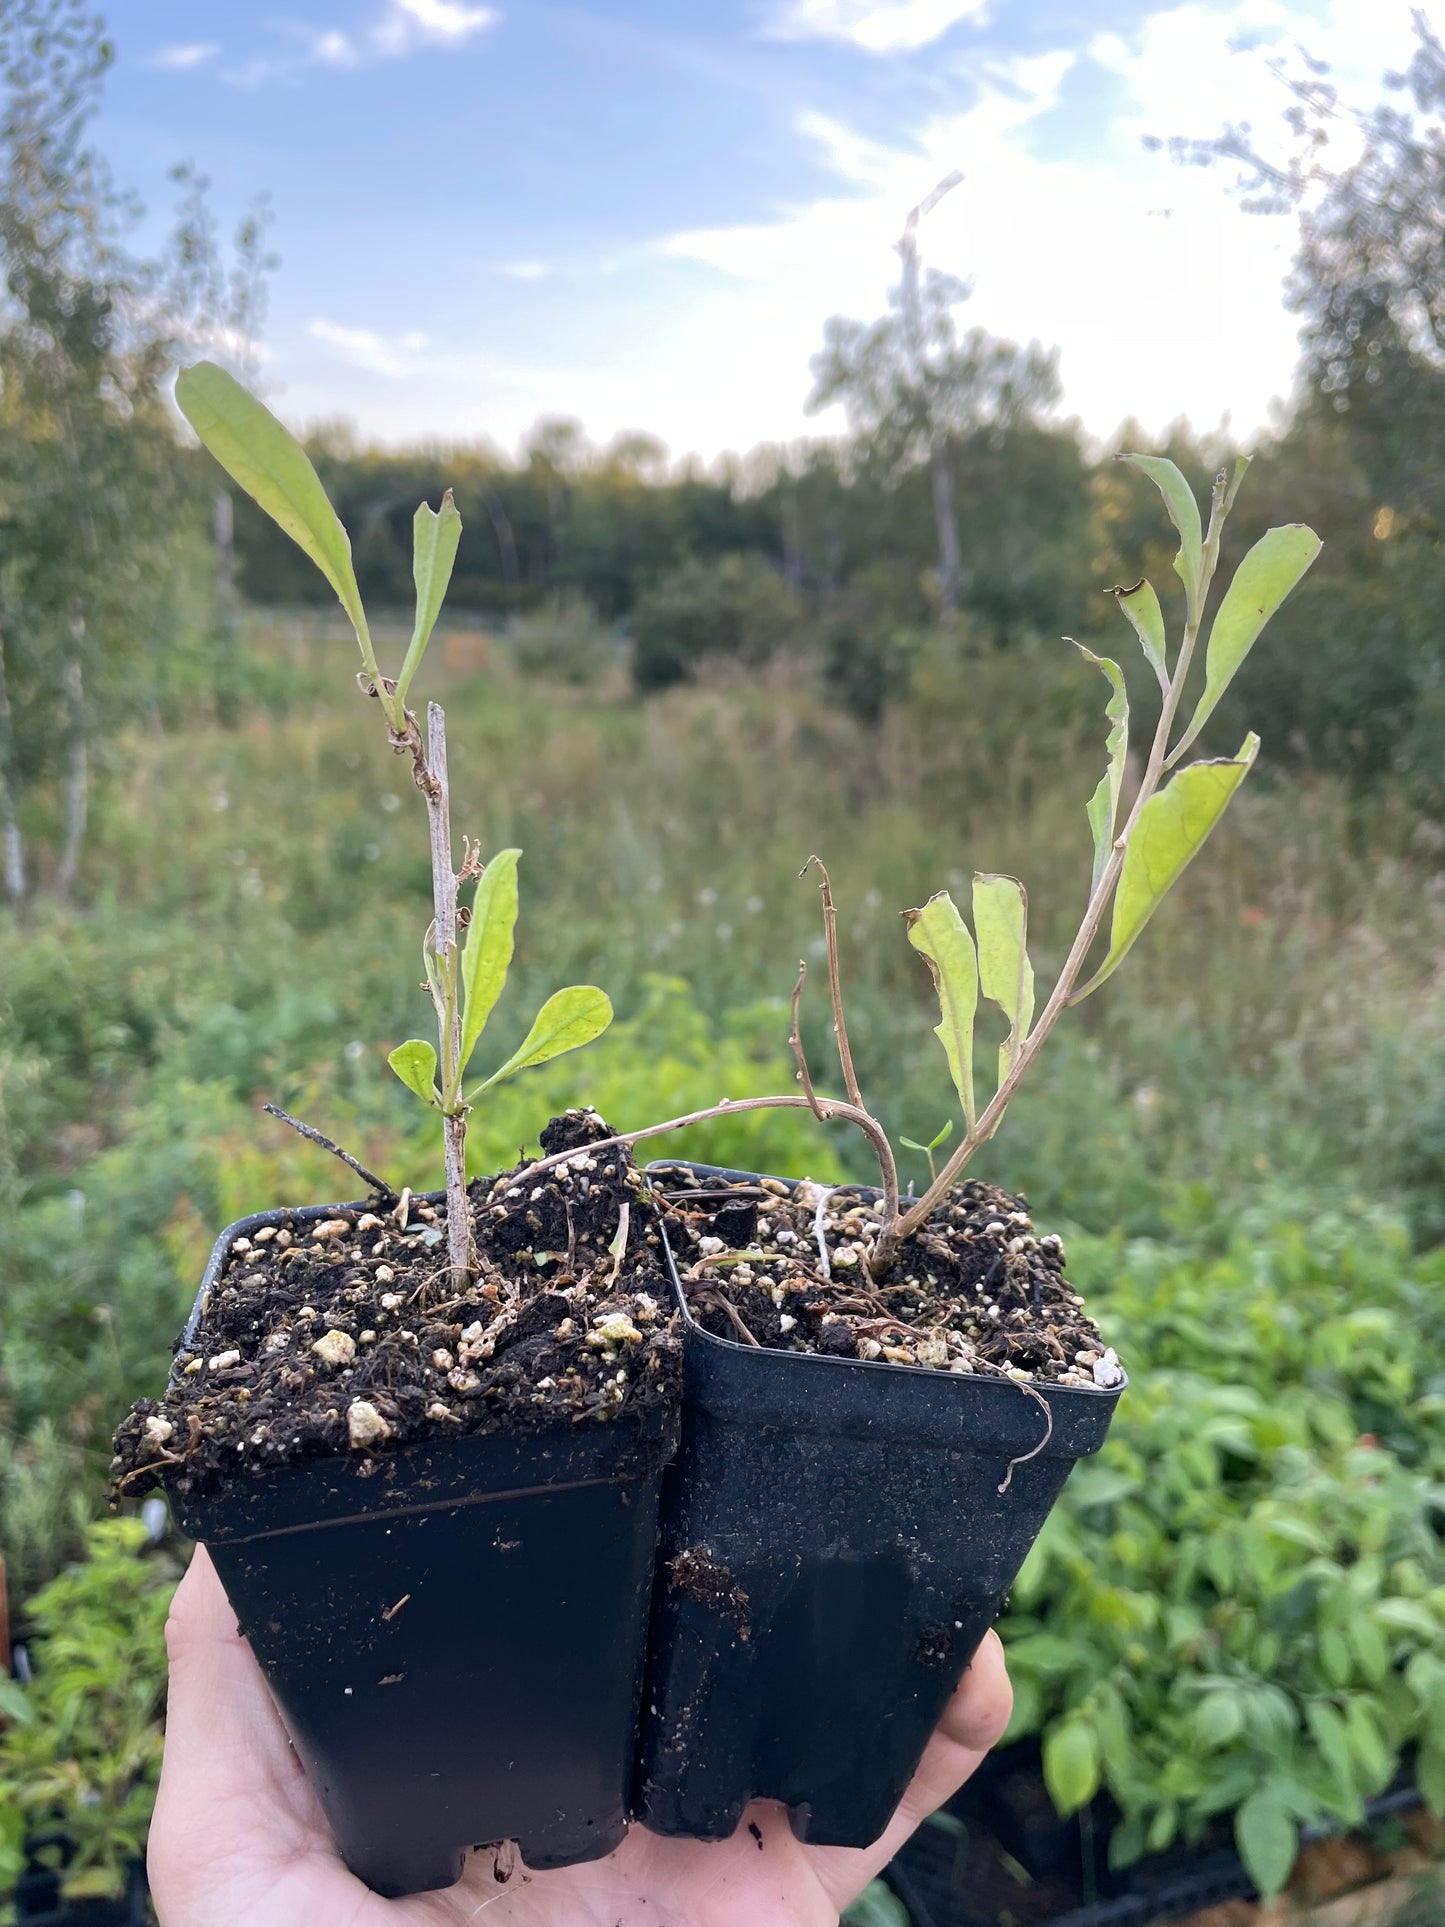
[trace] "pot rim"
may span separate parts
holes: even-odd
[[[706,1330],[692,1316],[676,1265],[664,1213],[658,1212],[658,1227],[669,1272],[676,1289],[686,1333],[727,1355],[751,1356],[755,1348],[762,1355],[809,1366],[838,1368],[852,1372],[885,1373],[892,1379],[904,1374],[934,1382],[955,1379],[974,1386],[993,1385],[1008,1391],[1026,1385],[1049,1395],[1089,1401],[1108,1401],[1112,1406],[1130,1383],[1126,1372],[1115,1387],[1061,1385],[1055,1381],[1021,1380],[981,1373],[948,1373],[929,1366],[899,1364],[891,1361],[835,1357],[825,1353],[784,1351],[768,1346],[751,1347]],[[730,1179],[759,1180],[768,1176],[794,1190],[803,1182],[819,1183],[674,1158],[654,1160],[644,1167],[645,1176],[661,1169],[683,1167],[698,1175]],[[826,1186],[827,1190],[848,1189],[874,1199],[882,1197],[880,1188],[851,1182]]]

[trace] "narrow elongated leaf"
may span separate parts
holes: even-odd
[[[1297,524],[1273,528],[1245,555],[1214,617],[1207,645],[1205,687],[1186,731],[1171,754],[1171,764],[1186,751],[1198,735],[1268,621],[1311,566],[1323,544],[1310,528]]]
[[[508,848],[491,858],[478,880],[462,954],[463,1014],[459,1074],[464,1075],[470,1058],[504,986],[513,955],[515,926],[518,913],[517,865],[521,850]]]
[[[369,637],[346,534],[304,449],[274,415],[222,368],[204,360],[182,372],[176,382],[176,401],[203,444],[246,493],[303,549],[330,582],[357,633],[370,649]]]
[[[1009,1022],[1010,1032],[999,1052],[999,1083],[1004,1081],[1032,1023],[1035,991],[1033,969],[1027,953],[1027,895],[1021,883],[1011,876],[976,873],[973,884],[973,910],[981,993],[999,1007]]]
[[[450,488],[444,494],[440,510],[433,512],[425,501],[419,505],[414,518],[414,551],[413,570],[416,593],[416,611],[414,629],[398,680],[397,701],[404,704],[412,680],[421,661],[449,586],[462,527]]]
[[[973,1074],[973,1033],[978,997],[978,962],[974,941],[949,893],[941,892],[932,897],[923,908],[905,911],[909,943],[923,955],[929,967],[940,1002],[941,1020],[935,1031],[943,1045],[968,1130],[972,1131],[976,1116]]]
[[[606,1030],[613,1017],[612,1004],[604,992],[593,986],[574,986],[556,992],[546,1001],[521,1047],[503,1065],[474,1090],[472,1097],[523,1069],[539,1065],[589,1042]]]
[[[1069,1718],[1048,1730],[1043,1743],[1043,1773],[1048,1790],[1058,1812],[1066,1816],[1086,1804],[1098,1790],[1100,1779],[1100,1759],[1095,1735],[1089,1725],[1079,1718]]]
[[[1081,644],[1074,643],[1084,658],[1099,669],[1111,685],[1112,692],[1104,713],[1111,726],[1106,742],[1108,761],[1106,773],[1087,805],[1086,812],[1093,836],[1094,856],[1090,895],[1096,890],[1112,850],[1128,747],[1129,710],[1126,686],[1118,664],[1111,659],[1099,657]]]
[[[1162,495],[1172,522],[1179,534],[1181,546],[1174,567],[1184,584],[1192,606],[1197,604],[1201,588],[1203,536],[1198,504],[1186,480],[1175,464],[1167,458],[1125,453],[1120,458],[1153,480]]]
[[[1103,983],[1116,969],[1167,892],[1200,849],[1255,761],[1260,739],[1251,732],[1235,759],[1197,763],[1181,771],[1145,805],[1130,835],[1114,905],[1109,952],[1098,973],[1069,1000],[1076,1003]]]
[[[435,1081],[437,1055],[434,1046],[423,1040],[412,1039],[398,1046],[389,1054],[388,1063],[402,1082],[426,1102],[436,1102]]]
[[[1224,513],[1228,514],[1233,505],[1251,462],[1251,457],[1244,455],[1235,456],[1232,472],[1228,482],[1223,504]]]
[[[1147,579],[1142,578],[1131,587],[1115,587],[1110,591],[1137,634],[1146,656],[1162,686],[1168,686],[1167,641],[1163,615],[1157,594]]]
[[[1321,1754],[1335,1777],[1338,1791],[1346,1800],[1358,1800],[1354,1761],[1346,1725],[1335,1707],[1324,1701],[1313,1701],[1306,1707],[1306,1717],[1310,1732]]]
[[[1294,1863],[1298,1847],[1298,1828],[1275,1788],[1265,1784],[1249,1796],[1237,1811],[1235,1821],[1236,1844],[1246,1868],[1264,1898],[1271,1899],[1283,1889]]]

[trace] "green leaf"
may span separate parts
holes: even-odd
[[[1362,1611],[1353,1615],[1347,1628],[1347,1635],[1354,1650],[1360,1670],[1370,1683],[1379,1684],[1390,1670],[1390,1657],[1387,1643],[1379,1625]]]
[[[1069,1000],[1077,1003],[1100,985],[1114,972],[1172,885],[1201,848],[1256,758],[1259,739],[1251,732],[1235,759],[1201,762],[1179,771],[1168,785],[1149,799],[1131,832],[1114,904],[1109,952],[1097,974]]]
[[[1226,1689],[1208,1693],[1200,1702],[1195,1718],[1199,1736],[1206,1745],[1212,1748],[1224,1747],[1240,1735],[1244,1724],[1243,1710],[1238,1695],[1231,1690]]]
[[[466,1067],[504,986],[513,955],[515,926],[518,913],[517,865],[522,851],[512,848],[493,856],[478,879],[462,955],[461,970],[464,996],[459,1075],[465,1074]]]
[[[1322,1756],[1338,1783],[1341,1792],[1349,1799],[1358,1799],[1354,1759],[1346,1726],[1337,1709],[1326,1701],[1311,1701],[1305,1710],[1309,1730]]]
[[[101,1865],[88,1867],[62,1877],[61,1892],[67,1900],[108,1899],[118,1897],[123,1890],[124,1876],[118,1867]]]
[[[1201,519],[1197,502],[1186,480],[1175,464],[1166,458],[1124,453],[1120,458],[1154,481],[1164,499],[1170,518],[1179,534],[1181,546],[1174,567],[1184,584],[1191,608],[1197,607],[1201,588],[1203,539]]]
[[[952,1135],[954,1127],[954,1119],[948,1118],[943,1125],[924,1149],[929,1152],[939,1149],[947,1143]]]
[[[874,1879],[858,1896],[841,1917],[841,1927],[909,1927],[910,1916],[904,1906],[881,1879]]]
[[[977,952],[971,935],[950,895],[944,891],[930,898],[925,907],[904,912],[910,944],[922,954],[930,969],[943,1016],[935,1031],[943,1045],[968,1130],[972,1131],[976,1115],[973,1076],[973,1029],[979,990]]]
[[[398,1046],[389,1054],[388,1063],[400,1080],[410,1089],[429,1104],[436,1102],[435,1079],[437,1056],[434,1046],[423,1040],[412,1039]]]
[[[1090,895],[1096,890],[1111,853],[1128,747],[1129,706],[1124,678],[1116,661],[1098,656],[1081,644],[1074,643],[1085,659],[1099,669],[1109,682],[1113,692],[1106,706],[1106,718],[1111,725],[1105,746],[1109,760],[1107,771],[1087,806],[1087,814],[1094,840],[1094,859]]]
[[[363,645],[363,653],[369,656],[371,645],[346,534],[304,449],[274,415],[224,370],[204,360],[183,371],[176,381],[176,402],[203,444],[246,493],[300,546],[330,582]]]
[[[524,1042],[515,1054],[472,1092],[474,1096],[521,1070],[544,1063],[591,1041],[607,1029],[613,1015],[611,1002],[604,992],[592,986],[573,986],[554,993],[544,1004]]]
[[[1445,1817],[1445,1744],[1437,1733],[1427,1733],[1422,1739],[1416,1762],[1416,1783],[1429,1811],[1437,1820]]]
[[[1048,1791],[1059,1814],[1065,1817],[1092,1799],[1100,1784],[1100,1762],[1095,1736],[1086,1722],[1074,1716],[1049,1730],[1043,1743],[1043,1772]]]
[[[31,1700],[22,1687],[6,1674],[0,1673],[0,1721],[8,1721],[18,1726],[30,1723],[36,1714]]]
[[[1320,1659],[1324,1673],[1330,1684],[1338,1688],[1348,1684],[1353,1674],[1353,1663],[1348,1643],[1343,1632],[1335,1627],[1321,1628],[1318,1642]]]
[[[1320,538],[1306,526],[1297,524],[1273,528],[1246,554],[1228,588],[1212,624],[1207,646],[1205,686],[1185,734],[1171,753],[1171,765],[1191,746],[1268,621],[1309,569],[1322,547]]]
[[[1361,1792],[1367,1795],[1375,1793],[1388,1784],[1394,1770],[1395,1756],[1382,1735],[1371,1705],[1363,1697],[1354,1697],[1347,1705],[1344,1716]]]
[[[1130,588],[1116,587],[1108,592],[1113,595],[1137,634],[1147,659],[1164,687],[1168,686],[1167,644],[1164,620],[1157,594],[1147,579],[1142,579]]]
[[[1250,456],[1240,455],[1235,457],[1233,469],[1227,485],[1222,511],[1227,515],[1231,510],[1251,461]]]
[[[1027,895],[1021,883],[1011,876],[976,873],[973,884],[973,907],[979,980],[982,994],[1001,1008],[1011,1027],[999,1054],[999,1081],[1001,1085],[1028,1034],[1034,1011],[1034,974],[1027,952]]]
[[[440,510],[434,513],[426,502],[420,503],[414,518],[414,551],[413,570],[416,592],[416,611],[414,629],[397,683],[397,702],[404,704],[412,680],[424,654],[449,585],[462,527],[450,488],[444,493]]]
[[[1259,1788],[1244,1801],[1235,1815],[1235,1834],[1238,1850],[1247,1870],[1264,1898],[1273,1898],[1284,1888],[1294,1863],[1298,1847],[1298,1833],[1296,1824],[1275,1790],[1267,1785]]]

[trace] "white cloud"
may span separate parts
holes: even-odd
[[[1246,214],[1228,192],[1229,170],[1182,168],[1142,146],[1141,135],[1210,135],[1239,119],[1272,136],[1289,98],[1267,61],[1299,44],[1337,64],[1337,79],[1364,100],[1378,99],[1381,71],[1408,58],[1409,18],[1386,20],[1363,0],[1334,0],[1323,18],[1278,0],[1240,0],[1221,10],[1191,1],[1150,15],[1127,37],[1098,37],[1088,49],[975,69],[982,91],[967,112],[933,117],[891,146],[831,118],[801,115],[797,124],[838,179],[838,190],[759,222],[678,232],[660,243],[669,258],[704,264],[721,278],[700,293],[729,349],[709,390],[734,446],[753,433],[795,432],[807,358],[817,350],[828,314],[877,315],[897,265],[891,252],[908,210],[949,170],[961,168],[966,181],[927,218],[922,235],[926,262],[969,279],[975,291],[959,320],[1008,337],[1060,345],[1065,408],[1102,436],[1131,415],[1155,431],[1184,414],[1203,430],[1227,420],[1242,434],[1266,425],[1293,382],[1299,323],[1283,308],[1282,289],[1298,234],[1293,221]],[[1047,142],[1035,140],[1037,126],[1059,103],[1064,76],[1092,61],[1125,82],[1127,103],[1106,126],[1050,121]],[[671,419],[656,422],[675,444],[682,439]],[[1078,150],[1060,157],[1061,132]]]
[[[339,358],[349,365],[364,371],[394,379],[406,378],[417,372],[419,354],[428,346],[428,339],[424,334],[408,333],[393,340],[367,329],[344,326],[319,317],[308,323],[308,334],[336,350]]]
[[[151,57],[148,65],[170,71],[188,71],[198,68],[213,59],[221,50],[218,43],[194,42],[164,46]]]
[[[911,52],[936,41],[956,25],[966,20],[982,25],[987,19],[987,0],[789,0],[766,30],[770,38],[792,40],[827,40],[849,43],[875,55]]]
[[[967,112],[937,113],[881,142],[837,114],[801,113],[796,124],[830,176],[821,194],[782,202],[765,218],[674,233],[645,253],[617,244],[620,272],[587,307],[562,317],[528,262],[485,257],[494,297],[484,336],[469,289],[454,313],[435,303],[434,345],[349,323],[377,318],[317,299],[311,338],[282,345],[288,413],[305,420],[353,414],[365,433],[391,439],[488,437],[511,444],[542,414],[577,416],[597,443],[639,426],[704,455],[833,430],[841,418],[804,416],[809,364],[829,314],[878,315],[898,264],[892,251],[909,208],[955,167],[966,179],[925,221],[925,260],[973,280],[975,292],[959,319],[1009,337],[1060,344],[1066,410],[1106,437],[1130,414],[1155,431],[1182,413],[1207,430],[1227,415],[1241,436],[1269,424],[1272,400],[1288,393],[1297,356],[1296,320],[1282,308],[1281,285],[1296,243],[1293,221],[1246,215],[1227,193],[1228,170],[1182,169],[1141,145],[1140,134],[1211,134],[1232,119],[1273,135],[1287,97],[1266,63],[1297,41],[1331,59],[1354,98],[1378,99],[1381,71],[1405,64],[1409,23],[1349,0],[1182,0],[1088,46],[1005,65],[968,57],[979,95]]]
[[[496,272],[510,279],[521,281],[539,281],[547,276],[549,269],[544,262],[532,259],[522,259],[497,264]]]
[[[455,49],[498,25],[502,14],[493,7],[467,4],[465,0],[386,0],[379,13],[355,32],[338,29],[318,30],[302,23],[287,22],[287,30],[296,44],[290,52],[274,56],[260,55],[226,76],[235,85],[250,87],[290,77],[311,66],[347,72],[406,57],[427,49]]]

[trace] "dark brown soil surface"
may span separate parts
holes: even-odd
[[[474,1179],[469,1192],[481,1269],[462,1293],[447,1289],[443,1207],[411,1199],[391,1208],[345,1207],[319,1223],[276,1214],[270,1226],[233,1242],[207,1303],[195,1345],[180,1349],[164,1398],[139,1401],[117,1431],[114,1470],[119,1491],[130,1498],[158,1483],[188,1495],[289,1460],[395,1450],[421,1438],[604,1423],[680,1397],[680,1341],[644,1181],[625,1151],[587,1149],[610,1130],[592,1111],[573,1111],[550,1123],[541,1140],[545,1153],[575,1150],[575,1157],[529,1181],[529,1160],[491,1182]],[[623,1211],[629,1220],[624,1256],[616,1250]]]
[[[787,1185],[773,1178],[732,1182],[668,1165],[648,1173],[667,1205],[667,1229],[692,1315],[708,1332],[744,1344],[1076,1386],[1119,1384],[1119,1366],[1065,1275],[1061,1240],[1036,1234],[1024,1199],[974,1181],[959,1185],[908,1243],[888,1278],[874,1278],[869,1263],[879,1225],[877,1192],[861,1186]]]

